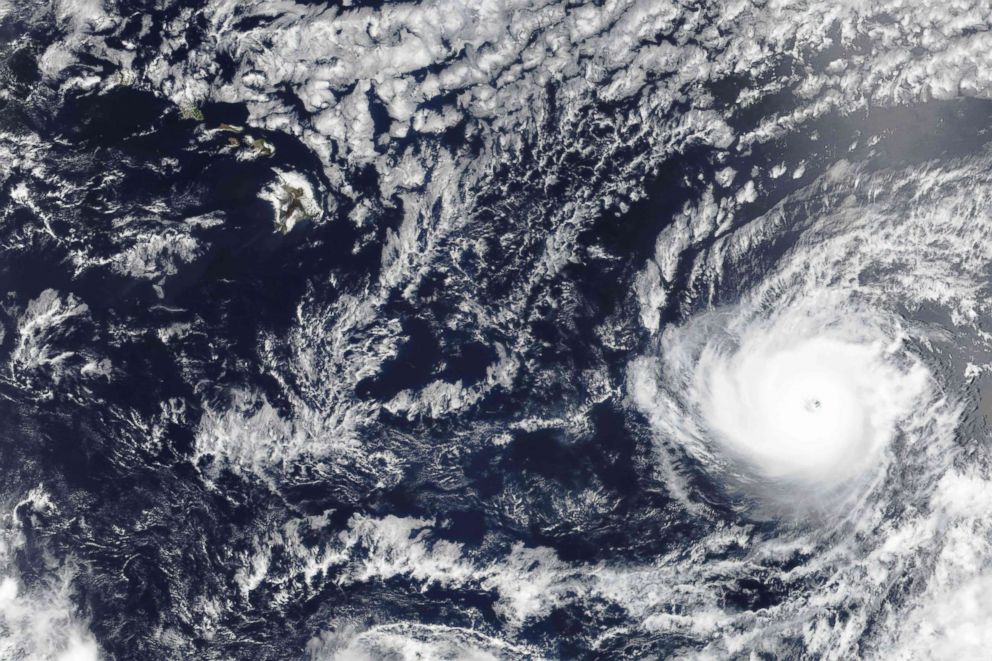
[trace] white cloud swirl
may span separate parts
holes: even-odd
[[[705,339],[693,364],[669,365],[676,370],[690,370],[683,402],[700,417],[700,424],[717,451],[767,477],[795,479],[807,482],[830,483],[854,477],[879,461],[879,457],[897,430],[899,422],[911,416],[916,406],[930,396],[929,371],[916,359],[907,354],[898,338],[885,335],[888,329],[861,314],[845,312],[837,319],[837,309],[820,303],[785,310],[769,320],[731,320],[731,324]],[[695,326],[675,330],[665,344],[686,341],[685,335],[697,332]]]

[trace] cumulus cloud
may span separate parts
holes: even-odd
[[[15,506],[14,510],[5,514],[0,532],[0,657],[14,661],[97,661],[100,657],[98,645],[88,627],[88,623],[74,603],[72,583],[78,569],[73,560],[57,561],[51,558],[46,572],[28,582],[18,572],[15,556],[25,543],[18,516],[32,516],[36,513],[52,513],[58,509],[44,488],[39,486],[31,491]]]

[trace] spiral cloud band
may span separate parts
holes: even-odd
[[[992,349],[986,279],[992,256],[985,229],[992,218],[989,155],[899,170],[870,170],[841,161],[815,182],[750,223],[726,233],[693,257],[680,299],[669,299],[666,261],[671,245],[686,249],[710,222],[706,209],[688,205],[683,220],[664,231],[657,244],[657,272],[646,270],[642,317],[650,324],[659,301],[682,319],[659,330],[654,343],[628,367],[628,393],[650,424],[657,471],[672,494],[702,518],[720,518],[699,495],[723,484],[737,509],[760,521],[770,516],[780,527],[766,536],[739,529],[762,581],[776,581],[797,591],[756,620],[740,619],[703,597],[697,605],[699,616],[725,615],[711,649],[719,655],[738,649],[773,649],[781,631],[803,629],[803,649],[837,659],[849,654],[883,658],[948,658],[947,651],[973,653],[988,642],[979,632],[985,619],[984,587],[992,560],[984,519],[990,484],[980,416],[986,416]],[[910,633],[897,611],[877,613],[879,595],[898,603],[915,623]],[[721,578],[701,577],[718,603]],[[709,541],[722,548],[742,543],[721,533]],[[853,615],[842,626],[825,613],[839,609]],[[815,556],[799,569],[786,569],[797,554]],[[771,263],[754,264],[752,256],[763,251],[777,255]],[[829,594],[807,594],[813,586],[830,585]],[[955,614],[935,615],[943,603]],[[965,401],[978,395],[982,401],[969,407]]]
[[[895,432],[899,422],[912,414],[915,405],[927,395],[927,368],[900,355],[898,343],[887,344],[879,329],[854,319],[831,325],[803,311],[790,311],[769,323],[752,322],[736,337],[707,342],[696,363],[689,392],[705,426],[721,449],[767,476],[823,482],[850,478],[876,462]]]

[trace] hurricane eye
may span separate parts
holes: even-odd
[[[831,488],[859,481],[881,470],[884,456],[900,425],[914,416],[931,395],[929,372],[922,362],[904,350],[893,350],[903,333],[898,317],[850,304],[846,315],[838,319],[832,306],[806,300],[763,315],[749,314],[747,309],[705,316],[666,332],[664,348],[670,358],[663,373],[667,389],[679,399],[678,409],[686,412],[687,449],[699,453],[704,468],[728,465],[737,474],[786,482],[800,493],[808,487]],[[829,290],[821,294],[828,300],[842,300],[846,292]]]

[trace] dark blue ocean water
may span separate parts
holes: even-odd
[[[61,351],[92,348],[114,364],[114,378],[56,390],[50,398],[5,382],[0,387],[0,457],[7,494],[21,493],[43,482],[62,504],[56,517],[19,512],[27,540],[16,561],[25,581],[42,580],[47,553],[72,554],[86,568],[75,581],[76,599],[104,651],[115,659],[171,658],[159,631],[185,637],[198,658],[301,659],[307,641],[327,622],[345,614],[366,623],[397,619],[501,631],[494,595],[483,590],[426,588],[402,578],[341,586],[328,574],[309,585],[289,585],[287,599],[272,599],[280,586],[264,583],[242,607],[225,613],[208,641],[186,624],[205,600],[238,591],[231,559],[273,523],[327,512],[326,539],[336,536],[356,514],[437,519],[436,538],[457,542],[481,560],[516,543],[552,548],[564,562],[644,561],[687,543],[721,521],[692,519],[674,507],[653,472],[645,422],[618,398],[607,398],[589,411],[590,428],[578,436],[564,426],[525,431],[509,426],[525,411],[553,416],[584,394],[583,370],[604,364],[617,382],[644,342],[631,289],[633,278],[654,249],[654,239],[688,200],[695,199],[718,170],[711,147],[691,146],[640,181],[647,195],[624,211],[612,207],[580,234],[581,248],[599,247],[617,258],[575,263],[541,284],[515,338],[491,328],[449,324],[467,298],[495,308],[525,281],[551,228],[539,210],[566,203],[579,187],[595,185],[604,165],[573,150],[558,185],[549,189],[537,175],[540,145],[490,174],[469,230],[490,247],[484,258],[463,252],[454,264],[435,264],[412,296],[393,295],[378,313],[401,324],[399,351],[353,388],[355,399],[382,402],[440,379],[474,385],[498,359],[496,347],[524,339],[523,354],[535,368],[464,412],[439,421],[383,413],[363,431],[362,444],[402,454],[406,467],[399,482],[381,486],[374,472],[300,464],[273,483],[253,481],[223,469],[213,484],[205,482],[193,451],[204,402],[222,408],[236,386],[260,392],[279,410],[290,412],[284,385],[260,366],[259,337],[289,334],[302,304],[318,307],[345,295],[359,296],[378,279],[383,244],[402,219],[403,200],[375,207],[373,229],[359,229],[346,219],[356,202],[332,188],[316,156],[290,134],[251,129],[276,147],[273,158],[244,162],[220,151],[225,137],[203,138],[203,127],[244,123],[249,113],[239,104],[205,104],[203,123],[183,118],[178,108],[149,92],[125,87],[61,96],[42,82],[35,60],[55,34],[7,20],[0,28],[3,50],[0,131],[40,136],[45,166],[55,175],[39,210],[64,242],[26,231],[43,223],[40,213],[9,203],[18,173],[0,191],[6,211],[0,230],[0,298],[4,300],[2,358],[13,352],[15,313],[48,289],[74,295],[89,308],[89,317],[50,340]],[[811,178],[837,159],[858,136],[883,132],[882,142],[853,155],[883,167],[969,152],[988,140],[980,128],[992,124],[992,103],[948,102],[822,118],[792,137],[762,145],[721,164],[743,172],[769,168],[791,154],[804,154]],[[90,256],[114,255],[118,219],[155,205],[168,223],[212,213],[224,222],[196,231],[204,252],[159,284],[96,267],[76,273],[70,249],[81,245]],[[587,646],[592,633],[624,624],[623,610],[605,603],[563,607],[525,626],[518,636],[561,658],[660,657],[686,641],[619,636],[593,654]],[[329,189],[328,222],[301,222],[286,234],[274,231],[271,208],[258,197],[275,167],[298,172]],[[617,502],[610,514],[576,529],[555,519],[552,498],[568,498],[594,485]],[[742,580],[724,598],[740,609],[757,610],[781,600],[781,585]],[[129,415],[152,419],[169,399],[185,402],[185,420],[165,427],[157,443]],[[735,222],[744,223],[775,205],[803,183],[784,176]],[[178,15],[180,3],[135,3],[133,25],[120,38],[136,36],[142,12],[159,22]],[[738,131],[753,128],[764,115],[794,103],[786,95],[735,115]],[[728,522],[740,516],[734,501],[701,474],[693,477]],[[466,154],[481,147],[461,124],[436,139],[441,147]],[[378,196],[379,174],[372,168],[345,171],[358,196]],[[530,525],[505,517],[497,502],[507,492],[525,497]],[[186,322],[200,330],[177,346],[164,344],[157,331]],[[605,320],[614,320],[625,339],[608,349],[594,335]],[[460,432],[505,426],[509,441],[498,446]],[[551,117],[547,130],[566,140],[596,141]],[[709,247],[705,242],[685,253],[675,288],[684,287],[693,256]],[[610,156],[617,167],[644,146],[635,140]],[[435,465],[437,447],[455,452],[440,475]],[[277,546],[269,570],[274,576],[289,566]],[[661,321],[675,324],[691,311],[673,306]],[[755,272],[776,259],[775,251],[755,256]],[[732,104],[733,90],[714,90],[717,103]],[[795,238],[785,233],[774,249],[785,250]],[[626,108],[603,106],[604,117]],[[155,32],[142,47],[154,52]],[[741,290],[755,276],[741,273]]]

